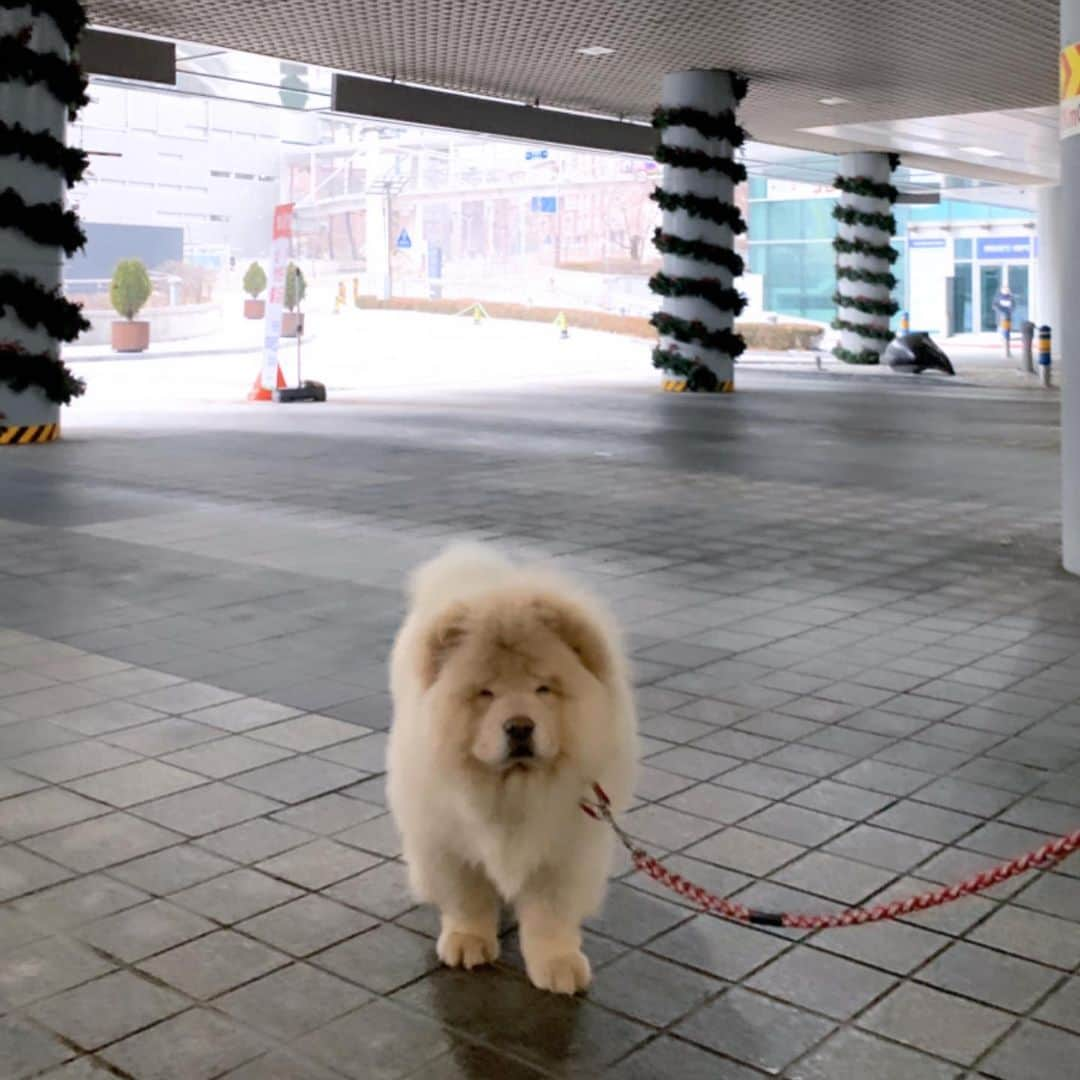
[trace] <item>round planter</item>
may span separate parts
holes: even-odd
[[[243,311],[245,319],[254,320],[260,320],[264,318],[265,314],[265,301],[260,299],[245,299]]]
[[[297,336],[298,332],[303,332],[304,324],[304,317],[302,313],[286,311],[282,313],[281,336],[287,338],[293,338]]]
[[[148,321],[136,320],[114,321],[111,326],[112,348],[118,352],[142,352],[148,347],[150,338],[150,325]]]
[[[5,384],[0,383],[0,447],[11,445],[26,445],[53,441],[60,436],[60,405],[47,399],[39,388],[31,387],[17,393]]]

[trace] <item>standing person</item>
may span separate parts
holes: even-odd
[[[1005,344],[1006,356],[1011,355],[1011,339],[1012,317],[1015,304],[1013,296],[1007,284],[1003,284],[993,302],[993,308],[997,312],[999,324]]]

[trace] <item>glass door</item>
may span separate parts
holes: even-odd
[[[1029,267],[1025,264],[1012,264],[1007,266],[1007,274],[1008,286],[1014,298],[1013,328],[1018,331],[1021,324],[1029,319],[1030,302],[1029,295]]]
[[[981,265],[979,269],[980,299],[980,331],[991,332],[998,330],[998,316],[993,304],[1004,281],[1004,265]]]

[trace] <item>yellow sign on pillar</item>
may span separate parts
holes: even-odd
[[[1062,139],[1080,134],[1080,41],[1062,49],[1060,55],[1060,135]]]

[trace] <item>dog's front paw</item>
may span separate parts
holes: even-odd
[[[444,929],[440,935],[437,945],[437,955],[444,964],[450,967],[463,967],[469,970],[495,961],[499,954],[499,943],[496,936],[487,937],[473,933],[449,929]]]
[[[589,986],[591,979],[591,971],[588,958],[579,950],[571,952],[544,954],[526,960],[527,973],[532,983],[539,989],[556,993],[572,995],[584,991]]]

